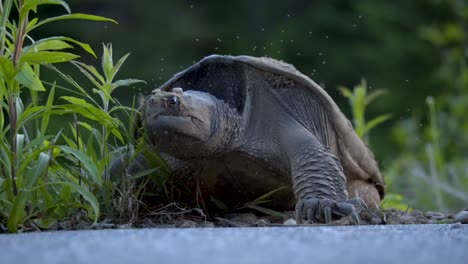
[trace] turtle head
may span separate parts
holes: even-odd
[[[232,137],[232,135],[225,135],[230,132],[223,128],[227,125],[226,120],[223,120],[226,116],[224,112],[229,111],[229,107],[222,101],[207,93],[196,91],[185,91],[177,87],[168,92],[157,89],[149,96],[146,99],[143,106],[144,122],[147,135],[151,143],[155,145],[158,150],[178,158],[183,159],[206,156],[223,147],[227,143],[219,139]]]

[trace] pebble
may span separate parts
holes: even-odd
[[[413,210],[410,214],[415,217],[417,218],[420,217],[425,217],[423,212],[419,210]]]
[[[404,214],[400,216],[401,225],[402,224],[414,224],[416,222],[416,218],[413,216],[409,214]]]
[[[400,216],[396,214],[389,214],[391,215],[387,215],[386,220],[386,224],[391,224],[389,225],[396,224],[400,224],[401,220],[400,222]]]
[[[431,219],[437,220],[441,220],[446,219],[446,217],[443,213],[437,212],[430,211],[426,212],[425,216]]]
[[[257,226],[268,226],[272,223],[266,219],[260,219],[254,224]]]
[[[382,217],[375,215],[371,217],[370,222],[373,225],[379,225],[383,223],[383,221]]]
[[[453,222],[456,223],[468,224],[468,211],[462,211],[454,215],[454,217]]]
[[[288,219],[282,223],[285,225],[297,225],[297,224],[296,220],[295,220],[291,218]]]
[[[231,218],[230,219],[230,220],[235,222],[240,223],[251,225],[254,225],[258,220],[257,216],[251,213],[247,213],[243,214],[239,214]]]
[[[195,221],[189,220],[184,220],[182,224],[178,227],[186,228],[190,228],[197,227],[197,223]]]
[[[208,227],[212,228],[210,227],[215,227],[215,224],[213,222],[209,221],[207,221],[203,222],[201,225],[200,223],[200,227]]]

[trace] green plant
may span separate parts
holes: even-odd
[[[377,98],[386,93],[382,90],[376,90],[368,94],[366,81],[362,79],[361,84],[354,87],[353,91],[345,87],[339,87],[339,89],[343,95],[348,99],[351,107],[353,118],[353,122],[357,135],[367,143],[369,143],[368,134],[373,128],[391,118],[391,114],[387,114],[375,117],[368,122],[365,119],[366,109],[369,104]],[[402,210],[406,210],[410,207],[405,202],[402,195],[391,191],[387,192],[386,197],[381,203],[381,208],[385,209],[394,208]],[[387,187],[389,190],[393,186],[392,182],[387,179]]]
[[[427,112],[422,115],[415,113],[410,117],[400,121],[393,131],[394,138],[401,150],[401,154],[388,168],[388,176],[392,178],[396,189],[403,193],[412,206],[426,210],[455,211],[465,207],[468,203],[468,196],[466,190],[468,190],[468,166],[466,162],[468,158],[468,118],[466,114],[468,110],[468,71],[465,53],[468,44],[466,28],[468,22],[467,7],[465,1],[452,1],[444,0],[437,3],[443,5],[449,13],[448,19],[421,28],[421,36],[429,42],[439,53],[439,59],[440,63],[437,75],[433,80],[440,85],[440,95],[426,97]]]
[[[117,23],[112,19],[86,14],[71,13],[68,4],[61,0],[7,0],[0,3],[0,110],[0,185],[0,220],[5,221],[10,232],[16,232],[27,223],[43,228],[49,227],[61,220],[70,217],[82,208],[95,223],[100,219],[101,203],[110,200],[98,199],[112,194],[113,189],[109,181],[108,166],[110,159],[109,141],[115,139],[122,144],[128,144],[127,138],[120,133],[126,129],[121,121],[113,116],[114,112],[119,110],[132,111],[122,106],[110,106],[114,101],[111,96],[112,91],[120,86],[133,84],[140,81],[131,79],[114,81],[114,77],[128,56],[128,53],[114,65],[112,58],[112,47],[105,44],[102,60],[103,76],[92,66],[75,61],[80,56],[67,50],[76,46],[95,57],[95,53],[89,45],[66,36],[56,36],[35,40],[31,36],[31,32],[46,24],[61,20],[78,19]],[[68,103],[56,105],[55,92],[58,87],[55,83],[49,84],[41,79],[40,74],[44,66],[55,69],[54,64],[71,62],[92,81],[95,87],[93,91],[101,97],[100,105],[82,87],[69,76],[57,70],[59,74],[72,84],[73,89],[67,89],[70,95],[60,97]],[[41,19],[34,16],[42,5],[58,5],[64,8],[67,13],[63,15]],[[69,122],[72,137],[66,135],[68,130],[64,125],[59,132],[50,132],[49,124],[60,115],[74,116],[74,121]],[[48,94],[45,102],[41,102],[39,94]],[[87,131],[91,135],[84,139],[82,130]]]
[[[347,88],[342,86],[338,88],[344,97],[348,98],[351,108],[353,118],[353,122],[357,135],[367,143],[368,143],[368,134],[373,128],[391,118],[391,114],[387,114],[378,116],[374,118],[367,122],[365,116],[367,106],[373,101],[377,98],[386,93],[382,90],[375,90],[369,93],[368,94],[367,82],[363,79],[359,85],[355,86],[352,91]]]
[[[251,201],[244,204],[231,209],[222,201],[210,195],[210,201],[219,209],[223,212],[238,211],[246,209],[254,210],[268,215],[286,219],[286,215],[280,212],[271,209],[262,205],[269,203],[268,202],[272,201],[272,196],[276,193],[286,189],[286,187],[279,187],[267,193],[262,195],[254,200]]]

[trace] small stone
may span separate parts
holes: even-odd
[[[119,224],[121,225],[117,225],[116,228],[119,229],[128,229],[132,228],[132,225],[130,224]]]
[[[402,224],[414,224],[416,222],[416,218],[415,217],[408,214],[404,214],[400,216],[400,220]]]
[[[370,224],[375,225],[379,225],[383,224],[383,220],[382,217],[375,215],[373,216],[372,216],[370,220]]]
[[[182,224],[178,227],[186,228],[190,228],[197,227],[197,226],[196,222],[195,222],[191,220],[184,220]]]
[[[423,217],[424,217],[424,213],[422,211],[418,210],[413,210],[410,214],[415,217],[417,218],[422,216]]]
[[[254,224],[257,226],[269,226],[271,224],[270,221],[269,221],[266,219],[260,219]]]
[[[296,220],[295,220],[291,218],[287,219],[286,222],[285,220],[283,224],[286,225],[297,225],[297,224]]]
[[[426,224],[428,223],[428,219],[423,215],[419,215],[421,216],[416,216],[415,218],[416,222],[414,223],[421,224]]]
[[[468,224],[468,211],[462,211],[454,215],[454,217],[453,222],[456,223]]]
[[[252,225],[254,225],[258,220],[257,216],[251,213],[247,213],[245,214],[234,214],[233,217],[229,218],[231,221],[243,224]]]
[[[373,216],[370,211],[371,210],[364,210],[366,211],[362,211],[359,216],[361,217],[359,218],[363,221],[371,223],[372,221]]]
[[[430,211],[426,212],[425,216],[431,219],[438,220],[442,220],[446,218],[446,217],[443,213],[437,212]]]
[[[392,225],[401,224],[400,216],[398,214],[390,213],[391,214],[387,214],[386,219],[386,224]]]
[[[213,222],[209,221],[207,221],[203,222],[200,226],[201,227],[207,227],[212,228],[210,227],[215,227],[215,224]]]
[[[244,214],[239,214],[231,218],[230,220],[235,222],[244,224],[253,225],[257,222],[258,218],[253,214],[251,213],[246,213]]]

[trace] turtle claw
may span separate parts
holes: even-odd
[[[311,223],[319,222],[323,222],[329,224],[334,220],[349,216],[350,218],[350,223],[354,225],[359,225],[359,218],[358,213],[363,207],[362,202],[354,198],[347,201],[339,202],[333,200],[328,198],[308,198],[304,200],[299,200],[296,205],[295,210],[296,221],[299,223],[303,222],[303,220],[307,220]]]
[[[353,212],[350,216],[350,221],[351,225],[360,225],[360,222],[358,214],[355,212]]]
[[[324,214],[323,214],[325,219],[325,223],[328,224],[332,223],[331,222],[332,217],[331,208],[329,206],[325,206],[327,207],[324,207]]]

